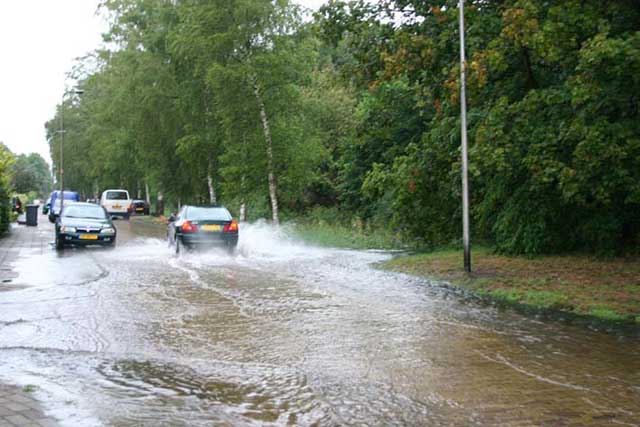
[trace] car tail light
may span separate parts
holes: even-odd
[[[224,226],[224,232],[238,232],[239,230],[238,223],[234,220]]]
[[[181,231],[186,232],[197,232],[197,225],[193,224],[188,221],[185,221],[180,228],[181,228]]]

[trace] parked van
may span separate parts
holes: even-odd
[[[60,191],[55,191],[51,193],[50,200],[51,200],[48,212],[48,217],[50,222],[54,223],[58,217],[60,213],[61,206]],[[73,191],[64,190],[64,198],[65,204],[67,201],[72,202],[80,202],[80,197],[78,193]]]
[[[126,219],[129,219],[132,209],[132,201],[127,190],[121,189],[108,189],[103,192],[101,196],[100,203],[107,211],[110,216],[120,216]]]

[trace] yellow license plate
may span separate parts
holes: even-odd
[[[112,206],[114,207],[112,208],[117,209],[119,209],[123,206],[116,204]]]
[[[203,231],[220,231],[222,230],[222,226],[220,225],[204,225],[201,227]]]
[[[143,208],[136,208],[136,211],[142,211],[145,209]]]
[[[78,237],[82,240],[98,240],[98,236],[93,234],[82,234]]]

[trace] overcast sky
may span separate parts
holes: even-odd
[[[106,29],[106,23],[95,14],[99,0],[0,0],[0,142],[4,142],[14,153],[24,153],[37,152],[50,162],[49,151],[45,136],[44,123],[52,117],[65,89],[72,83],[66,79],[66,74],[71,71],[75,59],[98,47],[101,42],[101,35]],[[295,2],[316,9],[326,0],[298,0]]]

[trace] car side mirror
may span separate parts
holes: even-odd
[[[169,222],[173,222],[175,221],[177,216],[176,215],[175,213],[171,213],[168,219]]]

